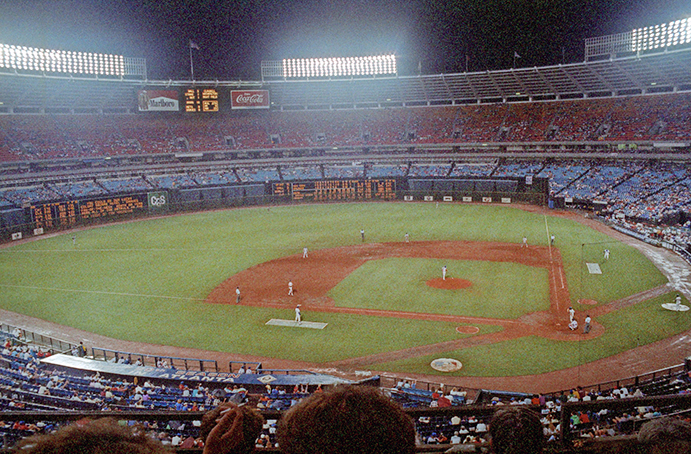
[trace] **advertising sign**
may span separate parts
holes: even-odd
[[[231,109],[267,109],[270,107],[269,96],[269,90],[231,90]]]
[[[138,109],[140,112],[155,111],[179,111],[179,107],[178,92],[173,90],[140,90],[138,93]]]

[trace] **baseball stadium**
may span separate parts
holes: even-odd
[[[3,452],[30,435],[97,413],[158,426],[161,438],[181,452],[203,451],[199,443],[181,447],[181,440],[200,438],[196,423],[204,412],[228,401],[255,407],[265,420],[253,450],[278,453],[275,424],[289,408],[312,394],[342,385],[380,388],[414,417],[418,452],[444,452],[456,445],[475,453],[487,448],[486,424],[501,405],[521,404],[541,411],[549,452],[637,452],[637,433],[648,420],[671,416],[682,420],[690,418],[691,226],[691,21],[684,19],[663,26],[586,40],[582,63],[429,75],[399,75],[396,55],[332,59],[263,61],[259,80],[149,80],[146,60],[124,56],[56,51],[0,43],[0,327],[4,348],[0,361],[1,440]]]

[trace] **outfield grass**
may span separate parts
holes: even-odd
[[[437,260],[417,258],[390,258],[370,261],[365,263],[333,289],[329,294],[339,306],[428,313],[434,313],[494,318],[515,319],[527,313],[550,309],[547,269],[526,266],[515,263],[474,261]],[[472,286],[466,289],[448,290],[433,288],[426,285],[427,280],[440,277],[440,269],[445,264],[455,277],[472,281]]]
[[[601,336],[576,342],[570,341],[555,341],[533,336],[526,337],[515,340],[480,346],[449,352],[445,355],[460,360],[464,367],[459,371],[449,374],[459,376],[510,376],[538,374],[573,367],[602,358],[607,357],[687,331],[691,329],[691,318],[683,313],[675,313],[662,308],[660,304],[672,302],[675,294],[669,293],[645,302],[599,317],[596,321],[602,324],[606,330]],[[424,357],[412,358],[373,366],[374,369],[397,372],[432,373],[439,374],[428,365],[440,355],[430,355]]]
[[[365,228],[367,242],[401,241],[406,231],[413,240],[459,240],[519,242],[525,234],[531,244],[547,244],[547,225],[564,257],[567,281],[573,298],[591,298],[603,303],[647,289],[666,282],[660,272],[636,250],[620,243],[610,245],[612,259],[602,267],[606,274],[599,277],[583,276],[583,243],[609,242],[611,238],[571,221],[534,214],[507,206],[490,206],[446,204],[368,203],[315,205],[227,210],[153,219],[133,223],[100,227],[76,233],[76,247],[72,241],[72,233],[50,237],[0,250],[0,304],[2,308],[116,338],[154,343],[313,361],[323,361],[448,340],[449,325],[428,322],[373,319],[365,317],[328,315],[328,335],[263,327],[263,322],[279,313],[262,309],[207,305],[203,301],[207,294],[227,277],[259,263],[290,254],[299,254],[305,245],[312,250],[360,243],[360,228]]]

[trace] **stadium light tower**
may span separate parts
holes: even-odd
[[[336,78],[366,76],[391,75],[397,74],[396,55],[388,55],[353,57],[296,59],[284,59],[280,61],[262,61],[262,78],[273,78],[278,77],[286,79],[297,78]]]
[[[600,57],[608,57],[612,56],[638,54],[642,52],[661,51],[680,46],[689,45],[691,41],[691,17],[682,19],[663,24],[635,29],[629,32],[586,39],[585,44],[585,59],[589,60]]]
[[[122,77],[127,76],[141,76],[146,79],[146,64],[145,59],[131,58],[118,55],[58,50],[54,50],[4,44],[0,43],[0,68],[5,68],[17,71],[33,71],[45,73],[59,73]]]

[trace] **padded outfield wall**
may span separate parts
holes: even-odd
[[[259,205],[269,205],[316,202],[371,201],[399,200],[414,201],[452,201],[498,203],[526,203],[538,205],[548,205],[548,179],[508,177],[494,178],[417,178],[378,178],[341,179],[252,183],[212,187],[149,191],[113,195],[106,197],[74,199],[35,203],[20,209],[13,209],[0,212],[0,231],[3,241],[24,238],[49,232],[169,213]]]

